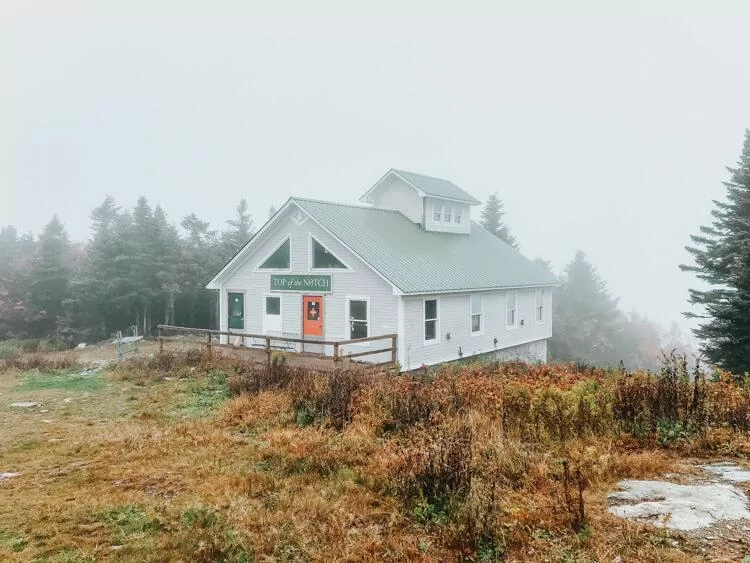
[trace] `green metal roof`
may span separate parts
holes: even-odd
[[[477,290],[494,288],[551,285],[557,284],[556,278],[543,267],[529,260],[476,223],[472,222],[470,235],[426,231],[399,212],[368,207],[346,205],[292,197],[292,200],[378,272],[404,293],[430,293]]]
[[[444,198],[465,202],[472,204],[480,204],[480,202],[461,188],[449,181],[419,174],[396,169],[392,169],[392,172],[398,175],[429,196]]]

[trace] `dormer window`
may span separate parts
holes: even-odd
[[[443,215],[444,221],[449,224],[452,220],[452,207],[444,204],[443,209]]]
[[[398,211],[426,231],[459,234],[471,234],[471,207],[482,203],[451,182],[439,178],[393,169],[386,174],[359,199],[377,208]]]

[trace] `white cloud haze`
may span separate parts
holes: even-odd
[[[220,228],[242,196],[247,198],[257,224],[265,220],[268,209],[294,195],[352,203],[391,166],[451,179],[481,201],[496,190],[507,207],[506,220],[527,256],[549,258],[557,270],[582,248],[626,309],[634,307],[661,322],[680,319],[693,277],[678,270],[691,234],[710,220],[711,200],[723,197],[726,165],[735,165],[750,118],[749,3],[627,2],[615,10],[601,2],[472,3],[380,2],[364,8],[353,2],[238,3],[136,2],[4,2],[0,14],[0,223],[37,232],[57,212],[75,240],[87,237],[90,211],[110,192],[121,205],[132,206],[140,193],[165,207],[174,223],[191,211]]]

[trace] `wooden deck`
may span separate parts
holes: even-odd
[[[326,370],[342,367],[385,368],[397,366],[397,334],[389,334],[365,338],[336,341],[317,340],[269,335],[261,335],[231,331],[222,331],[165,325],[158,325],[160,351],[163,351],[165,342],[178,341],[184,343],[188,342],[203,346],[222,354],[269,365],[275,353],[283,353],[288,365],[311,367],[315,369]],[[388,345],[351,353],[344,352],[342,347],[386,340]],[[376,356],[386,354],[391,358],[387,361],[374,363],[366,360],[367,356]],[[320,349],[322,353],[299,351],[295,350],[298,344],[304,350],[305,346]],[[329,356],[324,352],[329,349],[333,352]]]

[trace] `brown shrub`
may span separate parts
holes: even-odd
[[[338,369],[332,372],[319,372],[298,368],[291,379],[289,386],[289,393],[292,401],[292,405],[297,414],[298,424],[304,425],[315,419],[328,421],[334,428],[341,429],[352,421],[355,401],[357,395],[362,388],[373,381],[376,376],[364,370],[352,369]]]
[[[45,353],[36,352],[32,353],[27,353],[15,354],[0,360],[0,372],[12,370],[24,371],[37,370],[44,372],[50,372],[64,370],[74,367],[77,363],[75,357],[69,353]]]
[[[256,394],[268,390],[276,390],[288,387],[292,380],[298,376],[298,369],[289,367],[286,362],[286,357],[282,355],[274,355],[270,365],[258,364],[240,360],[234,360],[232,367],[233,373],[229,378],[229,392],[234,395],[247,394]]]
[[[117,363],[113,371],[118,378],[142,384],[151,383],[166,376],[173,377],[187,377],[212,371],[220,371],[229,372],[236,369],[244,363],[240,360],[216,354],[209,350],[197,348],[180,351],[167,351],[147,356],[134,357]]]

